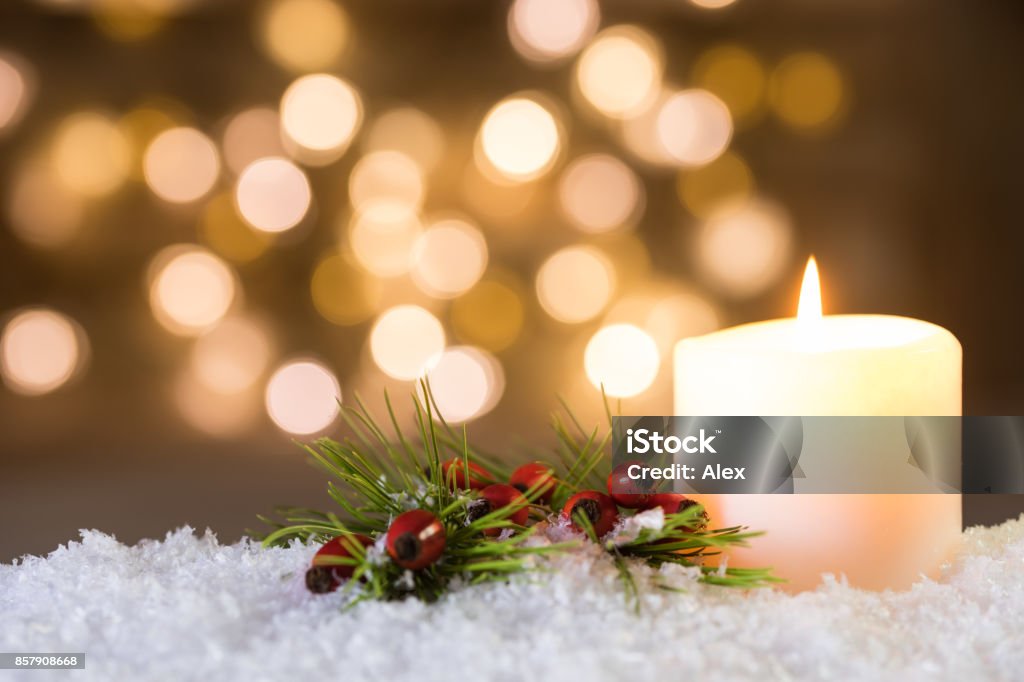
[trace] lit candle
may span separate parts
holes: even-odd
[[[797,318],[747,324],[679,342],[675,349],[675,414],[697,416],[930,415],[961,415],[962,348],[956,338],[942,327],[912,318],[878,315],[823,315],[817,269],[812,257],[805,272]],[[851,585],[871,589],[906,588],[923,574],[933,576],[955,546],[961,531],[961,496],[957,494],[845,494],[747,495],[735,494],[703,499],[718,526],[744,525],[767,532],[765,536],[752,540],[750,548],[733,551],[727,559],[732,566],[773,566],[793,590],[814,588],[823,572],[846,575]]]

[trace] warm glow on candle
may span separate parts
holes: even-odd
[[[797,319],[802,322],[813,322],[822,318],[822,308],[820,282],[818,270],[815,258],[811,256],[808,261],[803,278],[797,313]]]

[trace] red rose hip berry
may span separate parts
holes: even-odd
[[[691,507],[698,505],[698,502],[683,495],[678,493],[659,493],[652,496],[647,508],[661,507],[665,514],[673,514],[682,512]],[[706,511],[702,510],[698,517],[698,523],[693,527],[688,526],[683,529],[689,532],[693,532],[706,528],[710,519]]]
[[[593,490],[578,492],[568,500],[562,510],[562,516],[570,521],[574,530],[583,531],[576,521],[576,515],[583,514],[589,521],[597,536],[601,537],[608,533],[615,525],[619,518],[617,506],[610,496]]]
[[[634,461],[628,461],[617,465],[608,476],[607,481],[608,493],[619,506],[636,509],[648,506],[654,496],[655,482],[649,478],[633,479],[628,474],[630,467],[636,465],[642,466],[642,462]]]
[[[401,514],[394,519],[386,535],[386,546],[388,554],[398,565],[411,570],[417,570],[427,567],[439,559],[445,547],[446,537],[444,526],[434,514],[425,510],[412,510]]]
[[[533,462],[522,465],[515,470],[510,477],[509,484],[524,494],[532,488],[535,492],[535,499],[540,503],[549,503],[555,491],[554,469],[540,462]]]
[[[305,577],[306,586],[311,592],[319,594],[333,592],[346,580],[352,577],[355,570],[355,566],[330,563],[325,557],[335,557],[348,558],[353,556],[350,548],[355,542],[366,548],[374,543],[373,539],[365,535],[359,534],[352,534],[347,536],[338,536],[324,543],[313,557],[312,566],[307,571]]]
[[[510,485],[497,483],[486,487],[480,493],[480,498],[470,504],[468,514],[468,520],[472,522],[494,511],[510,505],[521,507],[505,518],[519,525],[523,525],[527,522],[529,513],[528,500],[520,491]],[[503,528],[485,528],[484,534],[490,536],[499,536]]]
[[[468,462],[469,477],[468,485],[466,479],[466,462],[461,459],[450,459],[441,464],[442,477],[446,484],[451,488],[464,490],[469,489],[480,490],[486,487],[495,477],[485,468],[471,461]]]

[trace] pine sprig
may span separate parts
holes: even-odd
[[[310,444],[300,444],[314,463],[329,475],[328,494],[339,507],[338,514],[300,507],[277,507],[274,517],[259,517],[270,529],[263,538],[264,545],[284,546],[294,541],[321,544],[337,537],[350,556],[318,558],[317,565],[346,567],[352,575],[342,588],[351,593],[350,605],[368,599],[392,600],[411,596],[433,602],[454,585],[506,580],[510,575],[540,567],[538,560],[578,545],[580,541],[553,543],[538,533],[539,525],[524,527],[511,520],[526,508],[533,520],[546,521],[575,493],[588,488],[603,489],[609,469],[607,453],[612,430],[585,429],[563,400],[566,416],[555,415],[551,424],[558,438],[554,493],[549,506],[539,503],[545,486],[541,481],[524,492],[525,499],[481,514],[473,513],[481,501],[480,492],[456,485],[458,479],[468,482],[489,471],[495,482],[508,480],[508,470],[496,459],[471,446],[465,427],[455,428],[444,420],[426,382],[413,398],[415,437],[411,439],[401,429],[389,396],[385,393],[386,427],[377,422],[359,396],[340,411],[351,435],[339,441],[323,437]],[[585,536],[608,551],[622,577],[627,596],[635,600],[639,592],[631,566],[638,561],[653,566],[670,563],[701,567],[702,582],[744,589],[777,583],[768,569],[744,569],[703,566],[702,560],[757,535],[739,527],[705,530],[700,523],[703,510],[696,505],[666,516],[661,528],[644,528],[634,538],[619,542],[613,534],[601,544],[590,521],[581,513],[572,519]],[[446,541],[441,559],[416,571],[403,568],[389,558],[384,545],[388,528],[395,517],[413,508],[432,512],[444,527]],[[375,543],[365,547],[354,535],[368,535]]]

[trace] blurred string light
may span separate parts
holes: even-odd
[[[312,199],[311,188],[304,172],[293,163],[283,158],[270,157],[258,160],[249,165],[238,178],[235,189],[235,204],[241,217],[255,229],[265,232],[276,233],[292,229],[301,222],[309,210]]]
[[[655,167],[662,168],[679,166],[679,162],[669,154],[659,133],[658,124],[659,115],[664,105],[677,91],[668,87],[661,87],[650,106],[637,114],[619,122],[619,132],[623,146],[638,160]]]
[[[260,414],[260,402],[256,391],[249,390],[239,393],[226,393],[212,389],[200,381],[193,371],[183,371],[178,376],[173,387],[172,400],[179,413],[188,425],[205,434],[218,438],[235,438],[243,435],[254,426]]]
[[[412,278],[417,287],[429,295],[439,298],[453,298],[467,291],[479,280],[487,266],[488,254],[487,244],[480,230],[465,220],[457,218],[449,218],[436,221],[418,237],[413,256]]]
[[[477,164],[484,172],[493,169],[500,178],[515,182],[529,181],[544,175],[555,164],[561,145],[559,125],[552,111],[530,96],[514,96],[501,101],[490,110],[483,121],[478,138]]]
[[[584,366],[587,377],[596,388],[602,388],[608,396],[622,398],[635,396],[649,388],[656,378],[660,365],[659,349],[651,336],[637,326],[629,324],[616,324],[601,328],[588,342],[584,354]]]
[[[158,197],[173,203],[188,203],[199,199],[211,190],[220,173],[220,159],[215,145],[205,134],[193,128],[179,127],[164,131],[155,137],[146,150],[143,163],[145,179],[149,187]]]
[[[577,159],[570,164],[561,175],[558,188],[560,207],[572,224],[583,232],[596,233],[608,232],[628,225],[637,220],[642,209],[644,198],[643,186],[634,172],[623,162],[612,156],[604,154],[592,154]]]
[[[414,305],[401,305],[388,309],[376,319],[370,334],[369,344],[372,357],[379,369],[392,378],[409,381],[418,379],[436,365],[445,347],[446,339],[444,329],[436,317],[424,308]]]
[[[518,220],[531,205],[531,201],[537,195],[535,183],[519,183],[497,182],[493,179],[493,169],[489,173],[487,168],[481,169],[477,163],[469,163],[463,175],[460,190],[461,197],[468,207],[477,213],[490,219],[493,223],[511,224],[521,231],[525,226]]]
[[[155,98],[141,105],[134,107],[118,119],[117,126],[127,142],[130,153],[129,178],[141,182],[145,182],[145,153],[152,141],[164,131],[180,126],[182,121],[188,121],[191,117],[188,111],[173,101],[163,98]]]
[[[281,124],[286,143],[291,143],[290,151],[299,161],[308,165],[325,165],[334,161],[344,153],[362,122],[363,111],[360,96],[350,84],[336,77],[325,74],[314,74],[299,78],[290,85],[282,96],[280,107]]]
[[[731,44],[714,46],[700,55],[693,66],[692,77],[695,86],[712,92],[726,104],[738,126],[745,125],[758,119],[763,111],[766,85],[766,78],[764,66],[755,54],[742,46]]]
[[[332,0],[276,0],[267,4],[258,21],[257,31],[260,44],[266,54],[278,65],[293,72],[310,72],[328,69],[338,62],[348,43],[350,31],[350,23],[347,15],[340,5]]]
[[[19,56],[6,52],[0,52],[0,135],[7,129],[12,128],[20,121],[30,104],[33,92],[32,80],[27,64]]]
[[[79,325],[66,315],[46,308],[32,308],[17,313],[7,322],[0,337],[0,373],[9,389],[20,394],[34,396],[49,393],[66,384],[83,367],[88,354],[88,344],[85,334]]]
[[[724,8],[733,4],[738,0],[688,0],[691,4],[702,9],[715,10]]]
[[[382,295],[381,286],[378,280],[356,265],[349,256],[339,253],[331,253],[319,261],[314,270],[310,286],[313,303],[319,314],[332,323],[345,326],[358,324],[372,317],[380,304]]]
[[[812,132],[828,129],[835,123],[842,112],[845,101],[843,78],[838,68],[825,56],[817,53],[807,52],[792,55],[783,60],[773,72],[769,82],[769,102],[773,111],[781,120],[795,129]]]
[[[728,203],[742,203],[750,197],[754,188],[754,180],[751,170],[744,160],[735,153],[727,151],[711,163],[702,167],[680,171],[677,181],[677,194],[682,204],[695,217],[706,219],[721,206]]]
[[[351,217],[348,229],[348,242],[358,263],[369,272],[380,277],[395,277],[408,273],[411,267],[416,243],[422,231],[419,215],[408,205],[398,202],[378,202]]]
[[[194,245],[181,244],[167,247],[156,255],[149,266],[149,297],[151,309],[158,322],[169,331],[175,334],[187,336],[198,335],[212,328],[227,314],[235,300],[237,286],[233,272],[221,259],[205,249]]]
[[[265,393],[265,403],[268,415],[277,426],[288,433],[299,435],[307,435],[322,431],[330,426],[340,412],[339,403],[342,397],[340,384],[332,372],[320,362],[312,359],[301,359],[288,362],[277,369],[268,382]]]
[[[190,360],[192,370],[198,382],[211,391],[227,394],[237,394],[254,386],[264,373],[270,361],[272,346],[268,333],[264,327],[250,319],[242,317],[229,317],[212,329],[198,338],[193,346]]]
[[[596,0],[515,0],[510,8],[508,18],[508,31],[511,44],[516,51],[527,60],[540,63],[555,62],[571,56],[580,50],[593,35],[600,21],[600,13]]]
[[[462,423],[482,416],[493,409],[499,401],[505,389],[505,376],[500,362],[492,355],[480,349],[468,346],[454,346],[444,350],[435,364],[427,373],[431,390],[439,412],[449,423]]]
[[[271,233],[254,229],[243,220],[236,207],[231,192],[224,192],[213,196],[207,203],[199,219],[199,236],[201,242],[219,255],[236,263],[248,263],[259,257],[268,249],[274,238]]]
[[[281,141],[280,119],[276,110],[269,107],[254,107],[239,112],[230,119],[224,131],[221,142],[226,165],[237,176],[250,164],[260,158],[285,156],[285,151]]]
[[[412,107],[401,107],[386,111],[375,118],[363,140],[363,148],[367,153],[387,150],[400,152],[415,161],[419,166],[423,174],[429,173],[437,167],[443,155],[445,142],[442,128],[432,117],[420,110]]]
[[[77,195],[70,192],[59,182],[50,166],[32,159],[24,163],[15,171],[7,198],[7,210],[12,232],[25,243],[38,248],[55,249],[66,245],[79,233],[85,209],[83,200]]]
[[[454,332],[462,340],[496,352],[504,350],[516,342],[522,332],[525,316],[523,287],[511,273],[491,273],[467,292],[453,301],[451,309],[451,321]]]
[[[709,217],[700,230],[697,243],[698,267],[709,283],[725,294],[737,298],[747,298],[762,292],[782,275],[790,259],[793,239],[792,228],[787,217],[778,207],[762,202],[753,201],[745,203],[724,206]]]
[[[646,284],[640,291],[621,297],[609,310],[603,320],[603,324],[632,324],[642,329],[654,339],[663,358],[670,355],[676,342],[683,338],[705,334],[718,329],[720,325],[720,316],[714,305],[705,297],[676,282]]]
[[[580,55],[575,72],[576,85],[586,101],[604,115],[618,119],[635,116],[651,105],[658,92],[663,70],[663,59],[659,44],[649,33],[633,25],[619,25],[601,31]]]
[[[93,19],[99,29],[111,39],[121,42],[134,42],[148,38],[160,30],[167,21],[169,13],[182,3],[171,0],[96,0],[89,4]]]
[[[732,121],[727,107],[721,100],[705,90],[692,89],[675,93],[666,99],[657,116],[657,130],[662,145],[669,155],[684,166],[700,166],[711,162],[725,151],[732,137]]]
[[[420,167],[413,159],[401,152],[390,150],[370,152],[358,161],[352,170],[349,180],[349,199],[354,208],[359,211],[364,211],[379,203],[404,205],[416,211],[422,203],[425,192],[425,185]]]
[[[536,276],[536,291],[539,302],[545,311],[556,320],[567,323],[580,323],[594,318],[607,306],[615,289],[615,273],[611,264],[601,251],[591,246],[570,246],[557,251],[543,263]]]
[[[94,112],[79,112],[66,117],[58,127],[52,144],[50,157],[57,176],[68,189],[85,197],[99,197],[107,195],[118,189],[127,178],[130,170],[131,152],[127,139],[115,123],[105,115]]]

